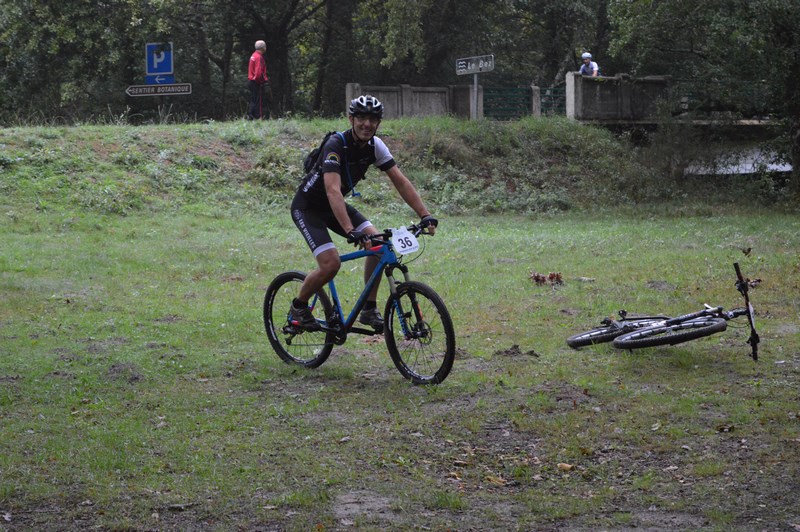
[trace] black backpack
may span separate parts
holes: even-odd
[[[311,150],[306,156],[303,163],[304,172],[307,175],[318,165],[322,150],[325,144],[332,135],[339,135],[342,140],[344,146],[345,160],[343,164],[351,190],[351,194],[354,198],[360,196],[360,193],[356,192],[352,185],[352,181],[350,176],[349,167],[347,161],[347,143],[343,133],[341,132],[333,131],[328,133],[327,133],[318,147]]]
[[[317,164],[323,147],[330,137],[335,134],[341,135],[346,148],[346,143],[342,134],[333,130],[332,132],[327,133],[317,148],[312,149],[306,156],[303,163],[304,172],[307,174],[311,172]]]

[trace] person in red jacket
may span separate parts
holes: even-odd
[[[255,50],[251,56],[249,61],[248,72],[248,86],[251,96],[247,114],[247,118],[252,120],[261,119],[264,115],[264,88],[269,85],[269,80],[267,72],[266,61],[264,57],[266,50],[266,44],[262,39],[255,42]]]

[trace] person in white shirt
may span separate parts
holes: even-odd
[[[592,61],[592,56],[590,52],[585,52],[581,55],[583,63],[579,71],[580,74],[583,75],[595,77],[599,76],[599,67],[597,63]]]

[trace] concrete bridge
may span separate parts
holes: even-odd
[[[534,85],[527,87],[486,87],[478,85],[477,110],[471,109],[475,104],[472,85],[456,85],[432,87],[422,87],[407,85],[385,86],[371,86],[349,83],[346,87],[345,109],[352,99],[363,94],[372,94],[384,102],[386,118],[441,115],[450,115],[467,118],[474,116],[480,118],[509,119],[546,114],[564,114],[568,117],[581,122],[612,126],[657,125],[659,101],[668,96],[671,80],[669,76],[653,76],[635,78],[623,73],[612,77],[587,77],[571,71],[566,78],[565,87],[543,89]],[[710,118],[706,120],[693,119],[693,125],[700,126],[711,125],[718,126],[723,120]],[[744,120],[736,122],[736,126],[759,126],[767,123],[760,120]],[[687,111],[689,103],[686,99],[683,103]]]

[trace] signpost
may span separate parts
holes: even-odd
[[[126,94],[131,97],[144,96],[155,96],[178,95],[187,95],[192,93],[192,88],[190,83],[181,83],[177,84],[147,85],[136,85],[128,86],[126,90]]]
[[[127,87],[126,94],[131,97],[148,96],[187,95],[192,93],[192,87],[190,83],[175,83],[174,71],[173,50],[172,42],[156,42],[152,43],[146,43],[145,52],[146,68],[145,85],[132,85]]]
[[[456,75],[474,74],[473,85],[473,104],[471,107],[471,119],[477,119],[478,105],[478,73],[488,72],[494,70],[494,54],[479,56],[457,59],[456,62]]]

